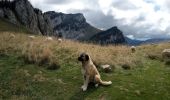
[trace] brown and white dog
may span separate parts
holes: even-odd
[[[80,54],[81,55],[77,58],[79,59],[77,60],[82,62],[82,67],[81,71],[83,75],[84,79],[84,85],[82,85],[81,89],[82,87],[83,91],[86,91],[88,86],[88,83],[93,82],[94,82],[96,87],[99,85],[97,84],[108,85],[112,84],[112,82],[110,81],[102,81],[100,77],[100,75],[96,67],[93,63],[91,58],[88,54],[84,53]]]

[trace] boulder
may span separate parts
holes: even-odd
[[[101,67],[103,71],[107,73],[112,72],[112,67],[109,65],[102,65],[99,67]]]

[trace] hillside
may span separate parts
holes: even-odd
[[[170,79],[169,81],[170,74],[170,70],[169,65],[166,65],[162,60],[161,55],[161,51],[165,48],[170,48],[169,43],[165,43],[154,45],[144,45],[137,47],[137,52],[131,54],[130,48],[126,46],[105,46],[103,47],[98,45],[88,44],[65,40],[60,43],[56,39],[52,41],[45,41],[46,36],[36,36],[35,40],[30,40],[29,35],[22,31],[22,28],[18,28],[13,25],[2,20],[0,20],[1,27],[0,38],[0,99],[24,100],[37,99],[58,100],[62,99],[69,100],[80,100],[84,99],[91,100],[134,100],[166,100],[170,99]],[[88,52],[97,64],[109,64],[115,66],[113,72],[109,73],[105,73],[99,68],[98,68],[101,74],[103,80],[112,80],[112,85],[107,87],[103,86],[96,88],[91,84],[86,92],[82,92],[80,88],[83,82],[82,77],[80,70],[82,64],[76,60],[80,52]],[[129,70],[125,70],[120,67],[125,64],[128,65],[132,68]],[[15,38],[10,38],[10,34],[15,34]]]
[[[18,26],[9,22],[8,21],[8,20],[1,18],[0,19],[0,32],[18,32],[23,33],[21,32],[25,33],[32,34],[34,33],[30,32],[31,31],[26,28],[27,27],[22,26]]]

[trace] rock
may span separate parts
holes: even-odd
[[[4,17],[4,12],[2,8],[0,8],[0,17],[4,18],[2,17]]]
[[[14,24],[18,24],[17,20],[14,13],[13,12],[13,11],[8,8],[4,8],[3,11],[4,16],[3,14],[4,18],[8,19],[8,21]]]
[[[165,60],[170,59],[170,49],[164,49],[162,52],[162,58]]]
[[[34,8],[34,10],[37,15],[38,22],[38,26],[40,30],[43,35],[49,35],[47,36],[51,35],[50,36],[55,34],[53,34],[53,30],[50,20],[49,21],[48,17],[44,16],[41,10],[40,10],[36,8],[35,10]]]
[[[109,65],[102,65],[100,66],[103,70],[103,71],[107,73],[112,72],[112,67]]]
[[[15,5],[14,8],[16,16],[17,16],[20,23],[30,29],[35,33],[40,34],[40,30],[39,30],[37,21],[36,12],[35,14],[34,9],[28,0],[17,0],[14,5]]]

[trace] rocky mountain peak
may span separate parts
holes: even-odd
[[[124,36],[121,30],[119,30],[116,26],[114,27],[113,27],[105,31],[99,33],[95,35],[91,38],[91,41],[102,44],[121,44],[126,43],[126,41]]]
[[[54,29],[57,33],[64,38],[79,40],[87,40],[93,35],[99,32],[100,32],[100,30],[94,27],[87,23],[85,17],[84,18],[83,14],[79,13],[75,14],[65,14],[60,12],[48,11],[50,12],[46,12],[45,15],[49,17],[51,19],[52,25]]]

